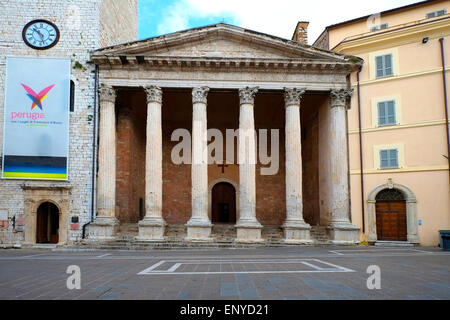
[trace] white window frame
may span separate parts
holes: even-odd
[[[399,59],[398,50],[397,48],[394,48],[385,50],[381,51],[375,52],[369,54],[369,67],[370,79],[373,80],[379,80],[388,79],[392,77],[398,76],[399,72]],[[377,62],[376,64],[377,57],[381,56],[385,56],[387,55],[391,55],[392,57],[392,74],[387,76],[377,77]]]
[[[378,170],[397,170],[401,169],[405,167],[404,162],[404,144],[402,143],[397,143],[399,144],[381,145],[374,146],[374,167]],[[398,151],[397,155],[398,157],[397,162],[398,160],[398,167],[394,167],[384,168],[381,167],[381,151],[383,151],[384,150],[396,150]]]

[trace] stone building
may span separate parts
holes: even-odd
[[[60,57],[71,58],[74,103],[70,118],[70,142],[69,177],[68,181],[0,180],[0,241],[5,244],[72,243],[84,240],[95,243],[112,240],[127,232],[138,241],[166,241],[177,229],[176,238],[190,242],[218,241],[225,234],[238,243],[262,243],[274,235],[287,244],[305,244],[322,237],[338,244],[358,243],[358,227],[351,223],[347,128],[347,112],[352,94],[348,77],[363,64],[359,58],[306,46],[307,24],[301,24],[303,33],[292,41],[224,24],[207,26],[135,42],[137,35],[137,1],[77,1],[65,2],[45,0],[31,2],[16,0],[1,4],[2,28],[0,67],[0,112],[4,113],[5,56]],[[49,20],[60,28],[61,40],[49,50],[33,50],[23,43],[21,35],[25,23],[38,18]],[[214,161],[210,163],[207,148],[210,130],[226,138],[227,149],[214,152]],[[178,151],[182,133],[188,132],[189,148]],[[38,226],[44,224],[49,226],[45,233]],[[264,138],[270,151],[264,150]],[[178,155],[183,161],[173,161]]]
[[[74,0],[70,1],[50,0],[9,0],[0,2],[0,144],[3,144],[6,61],[6,57],[28,57],[43,58],[50,57],[69,58],[72,62],[71,79],[73,83],[73,103],[70,114],[70,143],[69,180],[65,182],[51,181],[0,180],[0,244],[31,243],[38,241],[36,233],[36,223],[38,211],[49,210],[58,216],[54,225],[59,225],[59,231],[50,237],[46,236],[39,241],[64,243],[82,239],[82,226],[91,220],[93,205],[92,200],[93,180],[95,112],[95,66],[89,63],[91,51],[97,48],[133,40],[137,38],[137,0]],[[37,19],[44,19],[56,25],[60,32],[59,42],[54,46],[46,50],[36,50],[26,45],[22,37],[22,31],[27,23]],[[73,218],[78,219],[78,223],[71,224]]]
[[[182,236],[188,241],[213,241],[218,234],[212,234],[212,226],[229,225],[235,241],[255,243],[263,242],[262,227],[272,226],[283,232],[283,241],[295,244],[311,242],[310,229],[323,230],[333,243],[358,243],[358,228],[351,223],[348,173],[347,110],[352,93],[349,89],[348,75],[360,67],[361,59],[314,48],[297,41],[290,41],[225,24],[218,24],[96,50],[91,59],[99,68],[100,89],[99,162],[97,197],[98,217],[89,227],[89,239],[96,241],[113,239],[120,224],[134,224],[139,230],[137,240],[163,241],[169,226],[178,225],[182,227]],[[269,175],[261,174],[265,166],[259,161],[251,162],[251,151],[255,145],[261,146],[261,136],[256,143],[254,134],[244,135],[245,130],[255,131],[279,129],[279,170]],[[238,142],[228,149],[215,162],[207,161],[207,129],[217,129],[224,137],[229,129],[240,129]],[[172,134],[181,128],[192,133],[192,164],[175,164],[172,156],[178,140]],[[228,153],[239,154],[239,161]]]

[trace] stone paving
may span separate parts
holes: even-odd
[[[450,253],[436,248],[327,247],[260,248],[248,249],[204,249],[129,251],[6,250],[0,251],[0,299],[15,300],[55,299],[110,300],[249,300],[302,300],[409,299],[445,300],[450,299]],[[381,271],[381,290],[371,290],[367,289],[367,268],[373,265],[379,266]],[[81,290],[69,290],[66,284],[69,276],[66,272],[70,265],[79,266],[81,271]]]

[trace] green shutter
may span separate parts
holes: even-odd
[[[396,149],[390,149],[388,150],[381,150],[380,153],[380,168],[384,169],[399,168],[398,154],[398,150]]]
[[[393,74],[392,67],[392,56],[390,53],[389,55],[385,55],[384,58],[385,62],[384,67],[384,76],[389,76]]]
[[[389,155],[388,150],[381,150],[380,153],[380,164],[381,168],[388,168],[389,166]]]
[[[379,77],[383,77],[384,75],[384,69],[383,56],[380,56],[376,57],[376,76]]]
[[[381,102],[379,103],[378,104],[378,112],[379,124],[380,126],[385,125],[386,125],[386,115],[385,102]]]
[[[397,168],[399,167],[398,160],[398,150],[396,149],[392,149],[394,150],[389,150],[389,164],[391,168]]]
[[[387,119],[386,123],[389,124],[396,124],[395,104],[395,101],[390,101],[386,103],[386,117]]]

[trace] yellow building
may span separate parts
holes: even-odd
[[[354,90],[348,117],[351,199],[351,210],[352,222],[360,227],[360,240],[370,242],[399,241],[435,247],[439,242],[439,230],[450,229],[449,142],[446,91],[450,82],[450,0],[435,0],[422,2],[345,22],[327,27],[320,37],[315,41],[314,46],[360,57],[365,61],[363,68],[351,75],[351,84]]]

